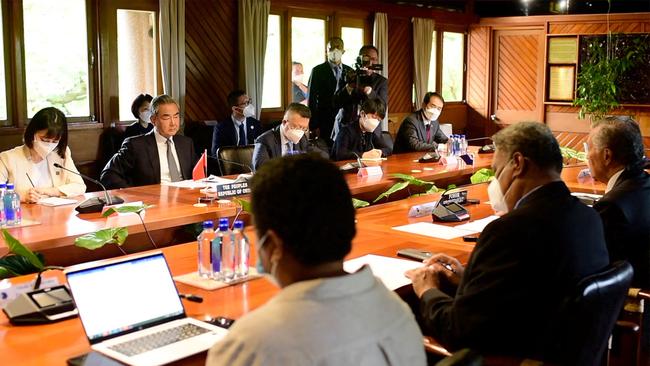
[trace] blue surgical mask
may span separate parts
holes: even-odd
[[[264,268],[261,260],[260,251],[264,245],[266,240],[268,236],[268,232],[267,232],[258,240],[257,245],[257,252],[256,269],[259,274],[268,274]]]

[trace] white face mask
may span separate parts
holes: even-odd
[[[254,117],[255,115],[255,107],[253,104],[249,104],[243,109],[242,113],[245,117],[249,118],[250,117]]]
[[[328,58],[329,61],[335,63],[339,63],[341,60],[343,52],[342,51],[338,49],[333,49],[335,50],[329,51],[327,52]]]
[[[285,137],[290,141],[295,144],[297,144],[301,140],[305,133],[303,130],[297,129],[290,129],[285,125],[284,129],[285,131]]]
[[[40,140],[35,139],[33,142],[33,147],[37,154],[40,156],[44,159],[58,146],[58,142],[44,142]]]
[[[442,112],[435,108],[431,108],[429,109],[425,109],[425,112],[430,116],[430,120],[433,121],[437,120],[441,113]]]
[[[372,132],[376,129],[380,122],[378,119],[370,118],[366,116],[360,116],[360,122],[362,129],[366,131],[367,132]]]
[[[143,121],[147,123],[150,123],[151,117],[151,111],[147,109],[139,113],[139,117],[141,121]]]
[[[277,264],[272,264],[272,267],[269,273],[264,268],[261,259],[260,252],[267,238],[268,234],[264,234],[258,241],[257,258],[256,269],[258,274],[262,275],[268,279],[272,283],[278,287],[281,287],[274,274],[277,268]]]
[[[498,177],[496,177],[490,181],[488,188],[488,195],[491,206],[496,213],[500,213],[504,214],[509,211],[505,198],[505,194],[502,190],[499,182]],[[503,169],[499,176],[499,177],[503,174]]]

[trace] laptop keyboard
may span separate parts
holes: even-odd
[[[196,336],[209,332],[211,330],[192,324],[184,324],[179,326],[154,333],[132,340],[114,345],[109,347],[110,349],[128,356],[133,356],[155,349]]]

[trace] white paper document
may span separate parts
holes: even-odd
[[[78,201],[77,200],[58,197],[49,197],[41,199],[37,202],[37,204],[45,206],[50,206],[50,207],[74,204],[78,203]]]
[[[464,230],[453,227],[424,222],[419,222],[417,223],[394,227],[392,228],[395,230],[431,237],[448,240],[475,233],[475,231]]]
[[[349,273],[353,273],[360,269],[363,265],[369,265],[373,273],[388,289],[393,290],[410,284],[411,280],[405,277],[404,273],[408,270],[421,267],[422,263],[416,261],[400,259],[375,255],[366,255],[361,257],[349,260],[344,262],[344,270]]]
[[[474,233],[478,233],[482,232],[487,225],[493,221],[499,218],[499,216],[492,215],[485,218],[468,222],[468,223],[456,226],[454,227],[457,229],[471,231]]]

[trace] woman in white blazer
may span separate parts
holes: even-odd
[[[7,151],[0,153],[0,180],[14,183],[15,189],[19,194],[23,202],[37,202],[40,198],[53,197],[67,197],[80,195],[86,192],[86,187],[81,177],[61,169],[54,167],[55,162],[73,171],[77,172],[68,147],[68,132],[66,116],[60,111],[52,106],[41,110],[35,114],[26,128],[23,137],[24,144]]]

